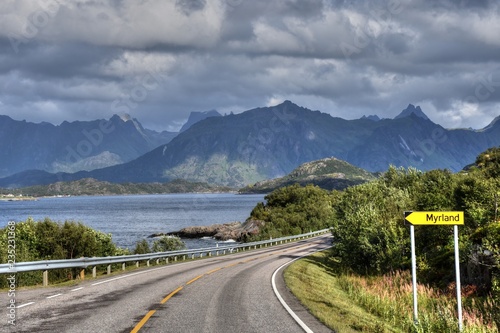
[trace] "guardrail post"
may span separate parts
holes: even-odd
[[[140,265],[139,261],[136,261],[136,267],[139,267]]]
[[[156,259],[156,265],[159,265],[160,263],[160,258]]]
[[[97,266],[93,266],[92,269],[92,277],[95,278],[96,278],[97,274]]]
[[[177,256],[174,256],[174,261],[177,262]]]
[[[146,264],[148,268],[150,265],[150,260],[147,260]]]
[[[167,265],[169,262],[169,257],[167,257],[165,259]]]
[[[187,260],[186,259],[186,255],[183,255],[183,261]]]
[[[195,253],[191,254],[191,259],[193,260],[195,258],[195,254],[193,254]]]
[[[49,281],[48,280],[48,270],[44,270],[43,273],[43,286],[48,286]]]
[[[107,274],[110,275],[111,273],[111,264],[107,265]]]
[[[84,280],[85,278],[85,268],[82,268],[80,271],[79,276],[81,280]]]
[[[124,263],[126,262],[122,263],[122,271],[125,271],[126,269],[126,263]]]
[[[211,257],[212,255],[212,253],[210,252],[208,252],[208,256]]]

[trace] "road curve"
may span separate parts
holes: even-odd
[[[273,291],[271,277],[280,266],[299,257],[328,247],[332,240],[327,235],[303,241],[225,256],[155,267],[103,279],[82,281],[78,286],[42,288],[16,291],[16,326],[9,325],[6,318],[0,325],[13,332],[172,332],[178,333],[189,332],[305,332],[284,308]],[[277,279],[277,288],[287,304],[313,332],[331,332],[306,311],[287,290],[279,273]],[[5,291],[0,297],[0,303],[5,304],[9,301]]]

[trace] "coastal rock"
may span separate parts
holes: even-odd
[[[243,223],[239,222],[232,222],[224,224],[216,224],[208,226],[192,226],[184,228],[180,230],[164,234],[163,233],[150,235],[150,237],[156,237],[166,235],[172,235],[184,238],[193,238],[212,237],[215,239],[223,241],[229,240],[244,241],[247,237],[258,234],[264,223],[263,221],[255,220],[250,220]]]

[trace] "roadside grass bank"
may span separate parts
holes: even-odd
[[[314,316],[330,328],[339,333],[350,332],[409,332],[413,333],[436,332],[458,333],[458,325],[456,311],[456,300],[452,294],[443,293],[422,285],[418,286],[419,325],[413,323],[413,305],[411,275],[407,272],[398,272],[382,276],[363,277],[343,272],[339,269],[329,255],[329,251],[323,251],[297,261],[285,270],[285,282],[292,292]],[[492,333],[499,332],[493,317],[499,310],[490,298],[468,297],[464,295],[463,300],[463,314],[464,324],[463,333]]]

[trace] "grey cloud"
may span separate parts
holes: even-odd
[[[190,15],[192,12],[197,11],[203,10],[206,4],[206,0],[176,0],[176,6],[180,11],[186,15]]]
[[[239,111],[286,99],[348,119],[366,114],[378,114],[382,117],[393,117],[410,103],[423,105],[424,112],[444,126],[480,126],[498,114],[500,103],[500,43],[497,37],[500,19],[498,1],[446,0],[385,1],[299,0],[238,0],[114,1],[75,2],[59,0],[61,4],[57,14],[14,52],[7,31],[17,31],[18,18],[29,17],[34,7],[18,13],[8,12],[15,10],[14,1],[4,4],[6,18],[0,25],[0,113],[41,121],[84,120],[109,117],[118,110],[112,103],[139,91],[146,91],[143,100],[123,108],[147,126],[158,129],[179,127],[190,111],[214,109]],[[156,78],[145,90],[144,84],[152,70]],[[490,84],[481,83],[491,75]]]

